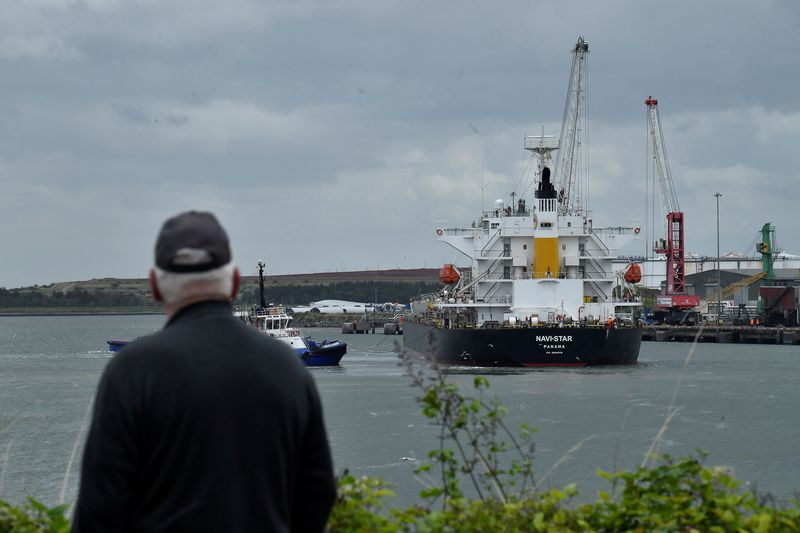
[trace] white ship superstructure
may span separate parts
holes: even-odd
[[[543,136],[525,138],[525,147],[537,153],[539,161],[537,196],[530,207],[523,199],[507,207],[500,201],[496,202],[494,210],[485,212],[468,228],[437,229],[437,237],[469,258],[471,263],[469,272],[460,272],[462,279],[450,296],[437,304],[441,311],[450,310],[453,320],[471,322],[479,327],[489,320],[504,323],[545,323],[591,321],[604,321],[639,307],[630,290],[612,264],[619,248],[638,238],[638,227],[595,227],[583,210],[560,214],[558,195],[549,181],[549,152],[557,148]]]

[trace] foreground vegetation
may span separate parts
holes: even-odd
[[[31,533],[36,532],[59,533],[66,533],[70,531],[70,523],[66,516],[68,504],[50,508],[30,497],[28,502],[21,506],[13,506],[4,501],[0,500],[0,533]]]
[[[420,492],[419,502],[407,508],[391,507],[391,484],[379,478],[356,477],[346,472],[339,478],[338,497],[327,526],[330,531],[363,532],[576,532],[580,531],[771,532],[800,532],[800,506],[797,501],[781,506],[772,498],[744,489],[727,469],[705,465],[703,452],[680,458],[650,456],[634,471],[596,473],[609,484],[593,503],[577,503],[577,485],[551,489],[542,488],[533,466],[533,430],[524,425],[513,431],[506,423],[507,410],[491,392],[488,380],[480,376],[474,378],[471,393],[464,393],[437,368],[422,368],[405,355],[400,358],[413,385],[418,388],[422,413],[439,431],[437,446],[429,452],[427,461],[415,471],[426,488]],[[55,533],[69,531],[65,506],[49,508],[33,500],[19,508],[0,501],[0,533],[45,531]]]

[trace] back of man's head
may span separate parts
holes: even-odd
[[[206,299],[225,299],[234,297],[238,282],[238,273],[232,261],[229,242],[226,232],[212,213],[196,211],[188,211],[175,216],[165,221],[156,240],[155,249],[155,265],[151,273],[151,282],[155,299],[169,306],[174,306]]]

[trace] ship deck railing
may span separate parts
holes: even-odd
[[[267,308],[262,308],[254,309],[250,311],[250,316],[257,318],[268,318],[273,317],[288,316],[284,307],[271,307]]]
[[[552,327],[557,327],[565,329],[578,328],[588,328],[607,329],[609,326],[607,321],[596,320],[590,321],[573,321],[571,322],[554,322],[540,321],[536,323],[524,322],[519,321],[515,324],[505,323],[497,323],[488,327],[484,325],[478,326],[473,323],[467,322],[455,322],[452,329],[522,329]],[[444,319],[425,316],[418,316],[407,319],[426,325],[432,326],[438,329],[444,329]],[[642,327],[641,325],[631,321],[616,319],[613,323],[613,328],[618,329],[636,329]]]
[[[593,233],[601,235],[626,235],[634,233],[636,228],[632,227],[622,226],[616,226],[612,227],[592,227],[591,230]]]
[[[476,230],[482,230],[482,228],[442,228],[443,235],[452,236],[469,236],[473,235]]]
[[[531,215],[531,211],[527,206],[523,209],[521,209],[517,206],[514,207],[510,206],[505,206],[504,208],[500,209],[482,211],[480,221],[496,218],[511,217],[523,217]]]

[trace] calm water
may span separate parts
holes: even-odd
[[[510,409],[513,425],[526,421],[537,428],[535,466],[540,476],[560,462],[547,479],[552,484],[578,483],[583,497],[588,498],[606,485],[595,477],[594,470],[637,467],[662,424],[673,396],[679,412],[668,425],[661,451],[679,456],[699,448],[710,452],[709,463],[731,466],[740,478],[783,499],[792,497],[800,486],[800,380],[800,350],[797,346],[699,345],[684,371],[690,344],[643,343],[639,364],[633,367],[501,372],[489,376],[493,389]],[[111,337],[133,337],[154,331],[164,323],[160,316],[107,316],[98,317],[0,317],[0,499],[18,502],[29,494],[50,504],[75,501],[83,434],[97,380],[109,357],[105,341]],[[313,338],[343,337],[350,345],[341,367],[312,369],[324,402],[326,420],[337,470],[347,467],[354,473],[380,476],[394,483],[400,504],[411,502],[421,486],[412,473],[416,463],[408,458],[423,458],[435,445],[435,432],[426,424],[414,400],[416,393],[398,366],[394,345],[402,338],[377,335],[340,335],[337,329],[308,329]],[[451,375],[452,380],[468,385],[477,369],[458,370]]]

